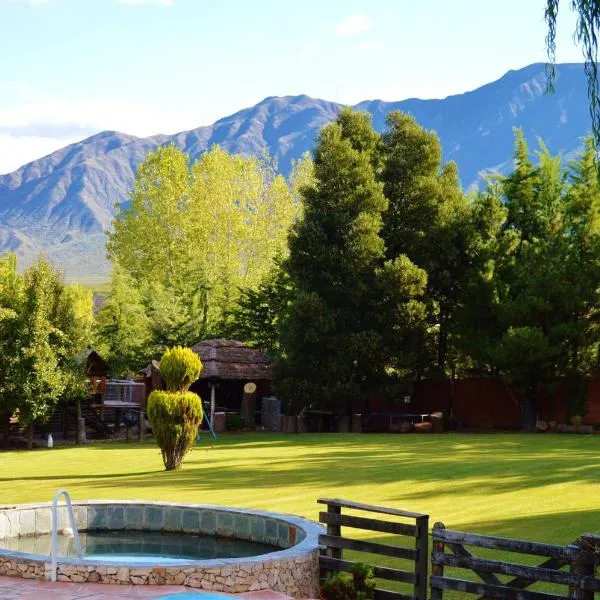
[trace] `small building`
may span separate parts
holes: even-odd
[[[90,381],[91,389],[92,394],[102,394],[106,388],[106,383],[110,375],[110,368],[107,362],[94,350],[90,350],[86,353],[85,360],[85,367],[86,373]]]
[[[191,390],[199,394],[203,401],[211,401],[211,416],[216,412],[239,412],[246,417],[254,414],[257,407],[256,401],[271,393],[272,371],[272,359],[266,354],[256,349],[249,347],[238,341],[221,339],[209,339],[198,343],[191,348],[201,359],[203,368],[199,379],[191,386]],[[257,387],[245,385],[252,382]]]

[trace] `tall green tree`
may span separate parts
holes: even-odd
[[[18,399],[15,377],[19,348],[19,333],[20,323],[19,316],[22,299],[22,279],[17,271],[17,257],[12,252],[0,257],[0,355],[2,359],[0,363],[0,419],[2,423],[3,443],[5,448],[9,448],[9,432],[10,420],[18,406]]]
[[[387,129],[382,136],[380,150],[382,167],[380,177],[389,206],[383,217],[384,224],[382,234],[386,247],[386,256],[391,259],[403,254],[419,267],[425,270],[428,274],[426,297],[427,301],[428,327],[424,329],[418,344],[419,363],[416,369],[416,375],[446,373],[450,339],[456,310],[461,298],[464,275],[469,264],[468,249],[471,232],[468,217],[468,203],[461,189],[455,163],[442,164],[441,144],[436,134],[422,128],[412,116],[394,111],[387,118]]]
[[[383,213],[388,208],[382,185],[376,177],[379,136],[374,132],[368,115],[344,110],[336,121],[322,130],[315,150],[314,184],[303,189],[303,217],[292,228],[289,240],[290,255],[286,266],[296,293],[282,332],[283,355],[276,367],[278,389],[286,401],[297,407],[312,400],[341,412],[348,409],[353,400],[362,399],[382,376],[391,359],[390,348],[384,343],[385,333],[398,324],[389,320],[414,300],[414,289],[408,289],[406,281],[424,282],[425,275],[406,258],[385,262],[383,239],[380,235]],[[393,308],[394,314],[384,313],[384,307]]]
[[[566,174],[559,158],[551,156],[543,144],[535,166],[529,159],[529,152],[521,134],[516,132],[515,170],[487,191],[485,199],[479,201],[475,222],[480,234],[481,261],[475,261],[469,282],[471,294],[462,322],[465,342],[469,342],[471,354],[476,362],[486,363],[515,390],[520,404],[523,429],[531,430],[535,425],[539,392],[544,388],[565,380],[570,398],[574,411],[582,411],[581,400],[585,393],[584,380],[595,370],[598,347],[597,309],[600,284],[598,233],[597,225],[600,196],[595,173],[593,144],[589,139],[581,157],[571,165]]]
[[[77,366],[77,357],[90,342],[88,325],[91,317],[91,303],[87,304],[88,311],[84,311],[81,291],[65,287],[61,274],[45,258],[41,258],[22,275],[17,298],[12,309],[10,330],[6,339],[14,347],[14,353],[11,358],[8,378],[10,391],[15,399],[11,407],[17,409],[20,424],[29,428],[29,447],[32,443],[33,426],[48,418],[57,402],[72,383],[83,378],[84,372],[81,363]],[[9,270],[13,279],[12,264]]]
[[[294,297],[294,288],[288,274],[281,264],[277,262],[273,266],[270,272],[256,288],[247,288],[242,290],[235,306],[228,316],[225,333],[228,337],[239,340],[268,354],[273,357],[279,356],[281,352],[280,331],[282,322],[286,320],[290,305]]]
[[[147,316],[151,318],[153,346],[158,354],[168,345],[189,343],[203,337],[222,334],[228,314],[233,310],[241,290],[255,288],[267,276],[275,258],[285,254],[288,228],[297,216],[300,207],[295,196],[299,187],[312,176],[310,162],[304,159],[297,163],[289,183],[276,172],[275,164],[268,158],[234,156],[215,146],[194,164],[173,145],[149,154],[137,174],[130,205],[115,221],[107,246],[109,257],[124,269],[141,295]]]

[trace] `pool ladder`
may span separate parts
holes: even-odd
[[[51,563],[50,580],[54,582],[57,580],[57,564],[58,542],[58,503],[61,496],[64,496],[68,516],[74,539],[75,547],[79,559],[83,557],[83,553],[77,528],[70,496],[66,489],[59,489],[55,494],[52,503],[52,519],[51,540],[50,559]]]

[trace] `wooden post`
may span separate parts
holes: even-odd
[[[138,437],[139,441],[143,441],[144,437],[144,413],[141,409],[138,413]]]
[[[77,430],[76,434],[77,438],[76,444],[85,444],[87,441],[85,421],[85,418],[78,418],[77,421]]]
[[[81,410],[81,403],[80,399],[76,399],[76,444],[78,445],[84,442],[81,437],[81,421],[82,417]],[[85,428],[84,431],[85,433]]]
[[[581,577],[589,577],[593,578],[595,573],[596,553],[600,548],[600,536],[591,534],[584,534],[579,539],[574,546],[578,550],[577,555],[570,567],[571,574]],[[594,591],[580,588],[579,586],[570,586],[569,591],[569,597],[578,600],[594,600]]]
[[[214,417],[216,405],[215,383],[211,381],[211,387],[210,414],[210,418],[211,424],[214,423]]]
[[[62,436],[64,440],[68,439],[68,403],[65,401],[63,404],[62,424],[63,428]]]
[[[444,524],[440,522],[435,522],[432,532],[433,541],[432,546],[432,553],[444,553],[445,547],[444,542],[436,541],[435,538],[437,532],[442,532],[445,528]],[[434,589],[432,586],[430,600],[443,600],[443,589]],[[442,577],[444,574],[444,569],[443,565],[432,564],[432,576],[438,576]]]
[[[415,572],[417,579],[414,585],[413,594],[417,600],[427,600],[428,576],[428,563],[429,559],[428,552],[428,527],[429,517],[426,515],[416,517],[417,534],[415,540],[415,545],[417,552],[417,559],[415,563]]]
[[[2,419],[3,442],[3,446],[5,450],[10,450],[10,425],[11,413],[7,412],[1,415],[0,416],[1,421]]]
[[[334,548],[327,546],[324,553],[326,557],[341,559],[342,557],[342,549]],[[341,526],[327,523],[327,535],[341,537]],[[337,506],[327,505],[327,513],[341,515],[341,507]],[[321,572],[321,577],[324,579],[329,579],[332,575],[332,571],[326,570]]]
[[[331,536],[341,537],[341,526],[333,524],[327,524],[327,534]],[[328,548],[328,556],[333,558],[342,559],[342,549],[338,548]],[[327,512],[340,515],[341,513],[341,507],[337,506],[327,505]]]
[[[32,423],[28,425],[27,430],[27,447],[29,450],[33,449],[34,426],[34,425]]]

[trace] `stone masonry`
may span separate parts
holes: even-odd
[[[130,502],[91,502],[73,504],[78,530],[144,530],[207,534],[251,540],[277,546],[280,550],[265,555],[247,558],[188,561],[177,565],[109,563],[72,558],[58,558],[57,580],[79,583],[147,584],[183,585],[204,590],[234,593],[267,590],[285,593],[295,598],[318,597],[319,569],[318,535],[324,531],[319,525],[302,519],[259,511],[248,511],[215,506]],[[2,550],[2,538],[51,532],[51,508],[49,504],[0,507],[0,575],[37,579],[51,578],[49,556]],[[59,507],[59,530],[69,526],[65,507]]]

